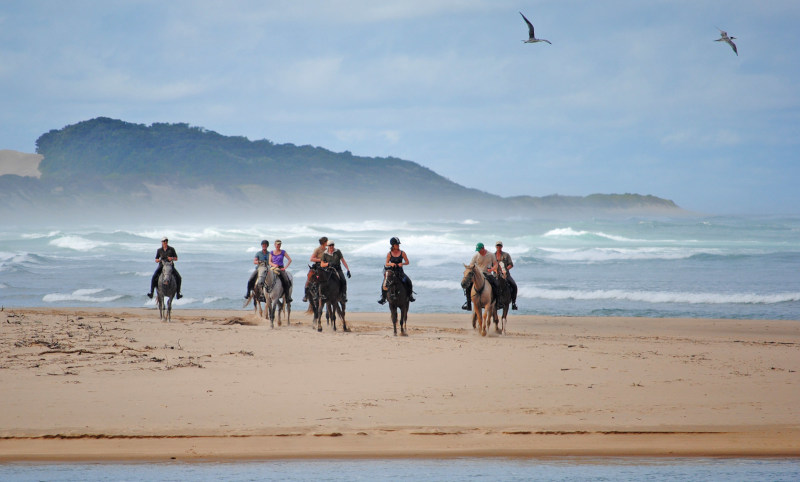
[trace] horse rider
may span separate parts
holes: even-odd
[[[511,268],[513,268],[513,263],[510,255],[502,250],[503,246],[502,241],[496,241],[496,248],[495,257],[498,267],[500,262],[502,262],[506,269],[506,279],[511,287],[512,310],[518,310],[516,303],[517,293],[518,289],[515,281],[512,277],[510,273]]]
[[[154,290],[157,285],[159,277],[163,269],[162,260],[169,261],[177,261],[178,257],[174,248],[168,245],[168,237],[163,237],[161,241],[161,246],[156,252],[155,262],[159,264],[151,279],[151,283],[150,290],[147,296],[152,299]],[[181,299],[183,296],[181,293],[181,288],[182,278],[178,271],[173,267],[173,274],[175,275],[177,287],[177,299]]]
[[[307,302],[308,300],[307,288],[314,268],[319,267],[321,260],[322,253],[326,250],[326,246],[328,238],[324,236],[319,239],[319,246],[315,248],[310,257],[310,261],[313,263],[312,267],[313,268],[309,270],[305,284],[303,302]]]
[[[269,264],[270,266],[278,269],[279,277],[288,303],[292,302],[292,299],[289,294],[290,281],[286,273],[286,270],[292,262],[291,258],[285,250],[281,249],[282,242],[279,240],[275,240],[275,249],[270,252]],[[284,260],[288,260],[288,263],[284,264]]]
[[[470,265],[476,265],[483,274],[492,287],[492,292],[493,300],[496,296],[497,290],[496,279],[490,274],[496,271],[497,263],[495,257],[485,249],[484,244],[480,242],[475,247],[476,252],[470,262]],[[471,294],[472,282],[464,288],[466,298],[466,302],[461,309],[469,311],[472,309],[471,304]]]
[[[258,271],[258,265],[262,263],[268,266],[269,260],[269,255],[268,250],[269,244],[269,240],[261,240],[261,251],[256,253],[253,262],[256,267],[250,276],[247,285],[247,292],[244,298],[246,299],[250,297],[250,292],[254,289],[256,282]]]
[[[320,266],[324,268],[327,267],[331,267],[335,269],[340,282],[340,286],[341,298],[343,302],[347,302],[347,298],[346,294],[347,290],[347,283],[342,271],[341,264],[343,264],[347,270],[347,278],[351,277],[349,267],[340,250],[335,248],[335,244],[333,240],[329,240],[327,243],[327,249],[321,256]]]
[[[387,254],[384,266],[384,276],[381,293],[381,297],[378,301],[379,304],[385,304],[387,300],[387,293],[386,282],[388,270],[395,269],[400,276],[407,292],[409,301],[414,303],[413,290],[413,286],[409,277],[404,273],[403,266],[408,265],[409,261],[405,252],[400,249],[400,239],[393,236],[390,240],[391,249]]]

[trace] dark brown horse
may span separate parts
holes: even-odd
[[[324,307],[329,323],[333,325],[333,330],[336,331],[336,320],[337,312],[341,319],[343,331],[348,332],[351,330],[346,326],[345,314],[346,303],[342,300],[339,277],[335,269],[329,268],[316,267],[311,268],[313,272],[309,279],[308,293],[309,307],[307,312],[313,312],[314,316],[312,327],[322,332],[321,318]]]
[[[499,262],[497,270],[495,274],[496,276],[498,289],[496,295],[496,305],[492,315],[498,333],[505,334],[508,311],[511,304],[511,286],[508,280],[508,273],[503,262]],[[498,321],[498,313],[502,308],[502,313]]]
[[[389,269],[386,274],[386,280],[387,298],[389,302],[389,307],[394,330],[394,335],[397,336],[398,313],[399,309],[399,319],[401,331],[401,336],[407,336],[406,328],[407,316],[409,308],[409,299],[406,287],[403,281],[403,275],[399,270],[393,269]]]

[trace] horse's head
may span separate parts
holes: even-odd
[[[508,272],[504,263],[502,261],[498,263],[498,268],[496,272],[498,277],[502,277],[503,279],[507,278],[508,274]]]
[[[470,284],[472,283],[473,276],[474,276],[473,272],[474,266],[473,264],[468,265],[464,265],[465,268],[462,279],[461,284],[462,288],[466,288]]]

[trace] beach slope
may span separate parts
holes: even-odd
[[[174,310],[172,323],[160,322],[156,309],[4,308],[0,315],[0,460],[157,460],[316,457],[403,457],[607,455],[690,456],[800,456],[800,323],[791,321],[510,316],[507,334],[482,337],[472,329],[468,314],[409,314],[409,337],[394,337],[388,312],[348,314],[351,332],[312,331],[309,317],[296,306],[290,325],[272,327],[250,311]]]

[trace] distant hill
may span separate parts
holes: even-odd
[[[37,179],[10,174],[0,175],[0,200],[6,215],[36,214],[87,215],[105,218],[147,219],[159,214],[169,218],[223,216],[227,219],[262,219],[269,216],[337,219],[368,216],[405,218],[409,216],[478,218],[492,216],[535,216],[555,213],[596,211],[632,214],[676,214],[682,212],[673,202],[652,196],[595,194],[587,197],[554,196],[540,197],[521,196],[505,198],[459,185],[417,163],[392,157],[378,158],[355,156],[348,152],[338,153],[319,147],[276,144],[268,140],[251,141],[244,137],[228,136],[186,124],[155,123],[149,126],[100,117],[44,133],[36,142],[41,177]]]

